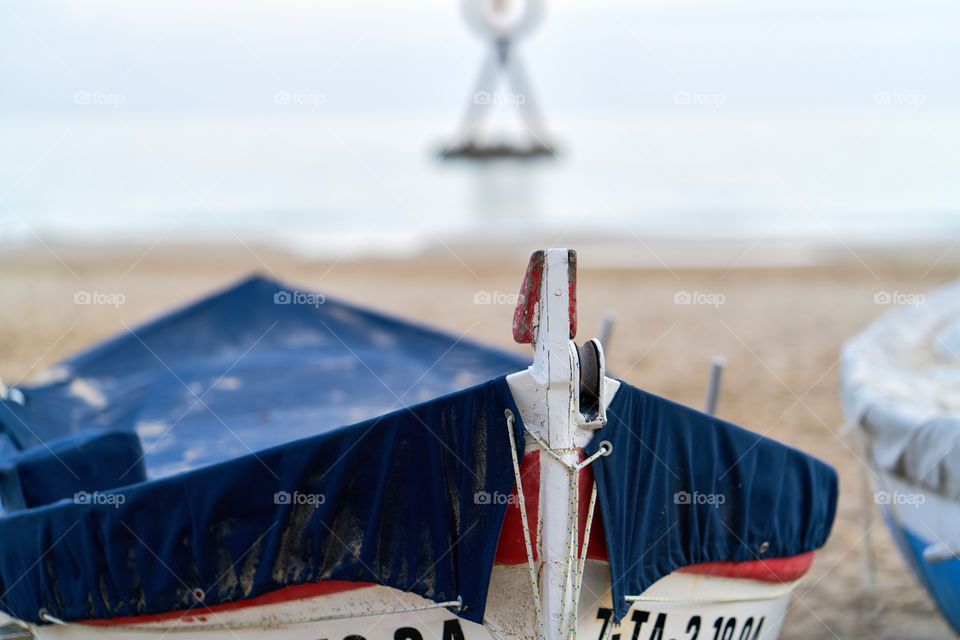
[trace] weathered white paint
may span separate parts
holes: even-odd
[[[568,462],[576,463],[573,433],[575,426],[573,376],[578,373],[578,366],[569,337],[568,249],[548,249],[545,256],[544,272],[537,301],[533,347],[534,361],[527,373],[534,380],[519,383],[516,375],[507,378],[512,390],[517,383],[530,395],[520,398],[524,406],[518,405],[525,424]],[[547,640],[559,640],[564,637],[564,618],[570,609],[564,597],[572,592],[570,574],[566,575],[568,558],[569,471],[548,456],[543,456],[541,467],[539,540],[542,563],[539,582]]]

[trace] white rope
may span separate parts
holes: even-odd
[[[578,622],[578,610],[588,548],[597,498],[597,489],[596,482],[594,482],[585,523],[583,540],[579,557],[576,561],[576,567],[574,573],[572,618],[570,627],[571,633],[570,637],[575,639]],[[579,516],[579,474],[580,470],[595,461],[598,457],[607,455],[613,450],[608,442],[604,441],[598,451],[576,466],[572,474],[577,477],[577,511]],[[579,523],[577,517],[577,528]]]
[[[579,537],[579,469],[575,466],[568,466],[568,521],[567,544],[567,557],[564,573],[564,587],[561,599],[561,608],[567,623],[567,637],[576,638],[576,625],[578,601],[572,592],[569,605],[567,603],[568,587],[574,592],[576,580],[575,574],[578,557],[577,548]],[[559,631],[563,634],[563,622]]]
[[[45,608],[41,608],[38,612],[38,616],[40,620],[54,624],[61,625],[67,625],[68,623],[58,618],[51,615],[47,612]]]
[[[458,596],[457,600],[398,608],[333,615],[284,619],[271,618],[269,622],[263,621],[252,622],[197,624],[188,623],[164,626],[147,623],[139,625],[130,624],[103,626],[95,625],[106,632],[116,630],[151,633],[161,632],[168,633],[220,630],[235,630],[255,628],[262,628],[319,622],[413,612],[439,608],[462,607],[462,599]],[[67,625],[71,624],[53,616],[41,609],[39,614],[40,620],[59,625]],[[76,623],[78,627],[84,623]],[[201,611],[195,615],[202,615]]]
[[[540,639],[545,640],[544,627],[544,618],[541,604],[536,565],[534,560],[532,547],[531,536],[527,515],[517,450],[514,433],[515,417],[509,409],[504,411],[507,419],[507,426],[511,447],[511,453],[517,491],[529,572],[532,586]]]
[[[571,639],[576,638],[576,629],[578,622],[579,595],[581,590],[590,530],[591,529],[597,494],[595,482],[591,494],[591,500],[585,528],[582,551],[578,554],[579,530],[579,472],[603,456],[609,455],[612,451],[612,444],[605,440],[601,442],[598,451],[580,462],[572,463],[565,460],[561,454],[554,450],[538,435],[524,425],[524,429],[541,447],[545,451],[567,468],[569,475],[567,558],[564,574],[564,587],[562,591],[560,607],[563,617],[558,630],[562,636],[566,625],[567,637]],[[567,604],[568,586],[572,588],[569,609]]]
[[[611,617],[607,620],[605,633],[603,635],[601,640],[609,640],[612,633],[613,627],[615,626],[612,614],[611,613]]]
[[[532,431],[524,425],[524,430],[548,453],[555,459],[565,466],[570,468],[571,464],[564,460],[562,456],[550,448],[550,447],[539,435]]]
[[[566,636],[571,639],[575,638],[578,620],[579,595],[581,590],[587,550],[597,495],[596,486],[594,482],[584,533],[582,549],[578,554],[579,532],[579,473],[602,456],[612,453],[612,444],[606,440],[601,442],[598,451],[582,461],[572,463],[565,460],[562,454],[554,450],[538,435],[524,425],[524,430],[552,457],[566,467],[569,474],[568,495],[567,559],[564,571],[564,587],[561,593],[560,609],[563,617],[558,630],[562,636],[566,626]],[[534,594],[541,640],[544,639],[544,620],[532,550],[513,431],[515,419],[511,411],[507,410],[508,429],[510,435],[514,468],[523,522],[525,541]]]
[[[482,622],[483,626],[488,630],[491,635],[496,640],[508,640],[507,638],[493,627],[485,617]]]
[[[588,466],[600,457],[608,455],[612,451],[612,447],[606,440],[600,443],[600,447],[597,452],[587,458],[583,461],[575,465],[576,470],[580,470]]]
[[[577,575],[576,594],[579,598],[579,593],[582,586],[583,575],[587,558],[588,549],[598,492],[595,480],[592,489],[584,531],[584,538],[581,551]],[[607,441],[602,441],[597,452],[578,465],[578,469],[582,469],[593,462],[599,457],[609,455],[612,451],[612,444]]]
[[[575,588],[575,595],[579,600],[579,595],[582,584],[583,576],[587,557],[588,547],[597,497],[597,490],[595,482],[591,494],[591,499],[589,504],[587,517],[584,530],[584,536],[577,574],[577,580]]]
[[[564,460],[561,454],[550,448],[548,444],[537,434],[524,425],[525,432],[531,436],[540,446],[556,460],[565,466],[569,469],[575,469],[579,470],[591,464],[600,457],[608,455],[612,452],[612,446],[610,442],[605,440],[601,442],[598,451],[593,454],[581,462],[575,463],[571,463]]]

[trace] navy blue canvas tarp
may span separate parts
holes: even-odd
[[[36,507],[69,497],[83,501],[91,492],[104,491],[146,480],[142,449],[137,435],[131,432],[117,431],[106,432],[86,430],[49,441],[0,460],[0,496],[5,510],[9,511]]]
[[[361,581],[387,585],[437,601],[463,600],[460,616],[481,622],[497,541],[507,505],[474,499],[479,492],[509,494],[514,482],[504,409],[519,415],[503,377],[481,385],[361,423],[191,471],[106,492],[81,504],[68,499],[43,507],[9,513],[0,518],[0,606],[20,620],[39,622],[40,609],[64,620],[97,619],[191,609],[198,605],[197,590],[203,590],[203,604],[210,606],[260,595],[286,586],[326,580]],[[518,447],[523,451],[523,432],[517,426]],[[329,425],[318,421],[317,432]]]
[[[609,559],[615,619],[620,620],[630,608],[625,596],[639,594],[672,571],[693,564],[716,561],[742,561],[791,556],[817,549],[825,543],[834,519],[837,495],[837,474],[831,466],[801,452],[711,416],[622,383],[607,411],[607,425],[596,433],[585,451],[593,455],[605,439],[613,445],[612,453],[593,464]]]
[[[47,371],[47,382],[23,388],[26,405],[0,400],[0,432],[22,449],[85,429],[133,431],[141,438],[149,478],[157,478],[263,449],[345,424],[351,424],[526,368],[530,359],[424,327],[262,278],[256,277],[143,325],[122,330],[117,336]]]
[[[37,621],[40,608],[61,619],[108,618],[186,609],[197,604],[193,590],[202,589],[206,606],[255,596],[284,586],[329,579],[376,582],[444,601],[463,597],[465,618],[480,620],[503,512],[502,506],[473,504],[476,491],[510,492],[513,479],[502,410],[513,403],[500,376],[526,367],[526,358],[262,278],[255,277],[148,323],[124,330],[115,337],[54,367],[39,381],[0,401],[0,466],[5,466],[4,487],[13,509],[0,518],[0,606],[20,619]],[[111,454],[71,458],[77,439],[116,444]],[[297,504],[297,497],[322,494],[326,501]],[[29,488],[16,485],[29,475]]]

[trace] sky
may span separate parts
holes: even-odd
[[[453,0],[287,2],[225,2],[68,0],[64,1],[7,0],[0,5],[0,114],[21,115],[72,112],[77,91],[122,96],[124,110],[157,114],[202,112],[267,113],[274,109],[273,95],[281,90],[322,96],[328,113],[447,114],[461,105],[469,91],[487,45],[464,25],[460,4]],[[546,17],[540,28],[519,44],[519,51],[542,102],[558,115],[630,114],[674,109],[677,92],[723,96],[724,108],[746,112],[855,110],[876,107],[877,95],[890,94],[892,103],[912,106],[918,102],[925,111],[953,112],[960,106],[960,37],[960,7],[950,2],[693,2],[564,1],[546,3]]]

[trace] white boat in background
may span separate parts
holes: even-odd
[[[858,428],[874,488],[873,498],[884,518],[903,557],[954,629],[960,634],[960,446],[960,282],[955,282],[926,295],[879,292],[877,303],[900,303],[845,345],[842,361],[841,391],[847,419]]]
[[[0,638],[276,638],[343,640],[464,640],[530,638],[547,640],[772,640],[778,636],[792,591],[830,531],[836,500],[836,474],[810,457],[704,414],[675,405],[606,376],[600,341],[572,342],[576,332],[576,255],[565,249],[550,249],[531,257],[514,320],[514,338],[533,347],[533,363],[507,353],[257,278],[146,325],[64,363],[48,383],[5,391],[0,414],[4,437],[0,565],[4,618]],[[647,549],[630,545],[630,536],[659,518]],[[422,547],[433,534],[450,537],[447,550]],[[234,457],[230,435],[241,434],[247,450]],[[407,517],[430,528],[398,533]],[[395,378],[411,391],[409,400],[389,385]],[[59,476],[61,485],[34,480],[41,474]],[[252,523],[258,527],[239,543],[233,539]],[[258,491],[274,495],[272,504],[257,503]],[[656,466],[660,456],[676,456],[676,464]],[[710,482],[695,484],[701,463]],[[352,425],[320,432],[325,423]],[[450,425],[469,413],[472,424]]]

